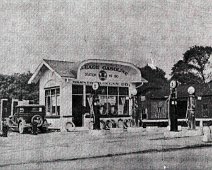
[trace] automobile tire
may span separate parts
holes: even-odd
[[[42,126],[44,121],[42,117],[43,116],[38,115],[34,115],[31,119],[31,123],[34,123],[36,120],[37,124],[37,127],[41,127]]]
[[[135,120],[133,119],[130,120],[130,125],[131,127],[135,127],[136,125]]]
[[[116,124],[115,120],[111,119],[112,124],[112,128],[116,128],[117,124]]]
[[[101,130],[105,129],[106,124],[102,119],[100,122],[100,128]]]
[[[93,126],[94,122],[92,121],[90,121],[88,125],[88,128],[91,130],[93,130]]]
[[[18,125],[18,130],[20,134],[23,134],[24,132],[24,122],[22,121],[20,121]]]
[[[124,121],[124,126],[125,128],[130,127],[130,120],[126,119]]]
[[[120,128],[124,128],[124,123],[122,119],[119,119],[118,122],[118,127]]]
[[[44,127],[43,126],[39,127],[40,132],[43,133],[47,133],[49,131],[48,127]],[[43,124],[47,124],[48,123],[46,119],[45,119]]]
[[[112,124],[111,120],[107,120],[106,123],[106,127],[109,129],[113,127],[113,122]]]
[[[75,130],[75,124],[72,122],[67,122],[65,126],[67,132],[71,132],[71,131]]]

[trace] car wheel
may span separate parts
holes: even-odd
[[[102,120],[100,122],[100,128],[101,130],[105,129],[105,127],[106,123]]]
[[[18,127],[19,133],[22,134],[24,133],[24,124],[21,120],[21,122],[19,122]]]
[[[131,127],[135,127],[136,125],[135,120],[133,119],[130,120],[130,125]]]
[[[37,123],[37,127],[41,127],[42,126],[44,121],[42,117],[39,115],[34,115],[31,119],[31,121],[32,125],[35,121]]]
[[[65,127],[67,131],[67,132],[71,132],[71,131],[75,130],[75,126],[73,122],[67,122],[65,126]]]
[[[109,129],[113,127],[113,124],[111,120],[107,120],[106,123],[107,128]]]
[[[90,121],[88,127],[90,130],[93,130],[93,126],[94,122],[92,121]]]
[[[120,128],[124,128],[124,123],[122,119],[119,119],[118,122],[118,127]]]

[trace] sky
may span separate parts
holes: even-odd
[[[0,73],[5,74],[22,73],[28,71],[34,72],[40,62],[43,58],[48,59],[71,61],[80,61],[86,59],[110,59],[131,62],[140,67],[144,66],[152,61],[157,67],[161,68],[169,75],[174,64],[183,57],[183,53],[191,47],[195,45],[212,46],[212,1],[208,0],[197,0],[193,1],[185,0],[56,0],[0,0]]]

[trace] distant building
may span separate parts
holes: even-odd
[[[169,105],[168,99],[170,92],[170,91],[169,87],[162,87],[162,88],[150,90],[144,94],[141,93],[138,98],[140,115],[141,119],[146,120],[161,120],[168,119],[168,115],[169,109],[168,105]],[[212,83],[207,83],[209,84],[196,84],[192,85],[196,90],[195,89],[196,103],[196,118],[199,119],[212,119]],[[177,89],[177,109],[178,119],[186,119],[187,101],[189,95],[187,91],[188,89],[191,85],[180,85]],[[145,99],[144,101],[144,97],[145,95]]]

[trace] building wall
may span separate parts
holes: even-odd
[[[147,110],[147,113],[146,118],[149,119],[164,119],[168,118],[168,104],[166,100],[164,99],[148,99],[145,101],[141,102],[140,106],[138,107],[141,107],[140,110]],[[212,96],[205,96],[201,97],[201,100],[196,100],[196,107],[195,112],[196,118],[212,118]],[[179,98],[178,101],[178,118],[182,119],[186,118],[187,102],[187,98],[182,98],[184,99]],[[159,113],[159,107],[161,107],[161,111]]]
[[[65,79],[64,82],[61,86],[61,104],[60,102],[61,108],[61,115],[66,116],[71,116],[72,114],[72,82],[65,82]]]
[[[59,86],[60,87],[62,83],[62,79],[61,79],[53,72],[49,70],[46,70],[41,77],[39,83],[39,104],[45,105],[45,92],[44,88],[53,87]]]
[[[167,101],[165,100],[151,100],[151,106],[150,104],[151,110],[151,114],[149,116],[150,119],[163,119],[168,118],[168,108]]]
[[[212,118],[212,96],[205,96],[207,97],[202,97],[201,100],[197,100],[196,103],[196,117],[199,118]]]

